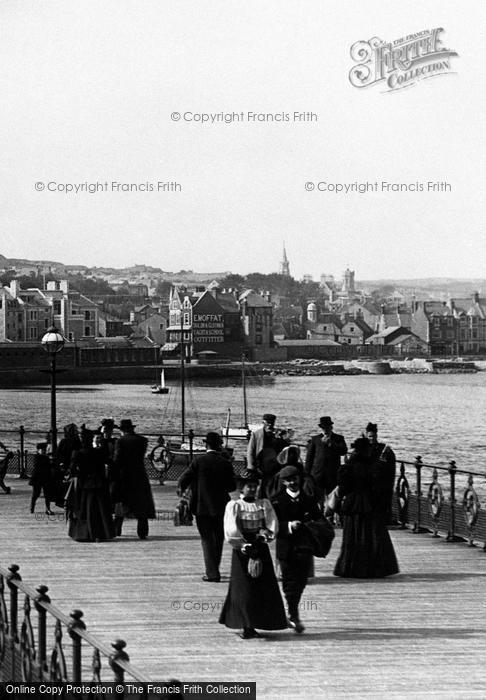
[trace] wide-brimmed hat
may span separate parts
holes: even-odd
[[[333,422],[330,416],[322,416],[319,421],[319,426],[322,427],[328,427],[333,425]]]
[[[137,426],[132,423],[131,419],[122,419],[119,424],[119,427],[122,432],[128,432],[132,430]]]
[[[285,447],[281,451],[277,456],[277,460],[279,464],[283,465],[287,465],[289,458],[289,453],[294,453],[300,462],[300,446],[291,444]]]
[[[261,479],[260,471],[253,469],[247,469],[243,472],[237,476],[238,483],[242,485],[248,483],[259,483]]]

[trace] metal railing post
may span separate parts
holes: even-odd
[[[19,464],[19,478],[23,479],[27,478],[25,471],[25,430],[23,424],[19,428],[20,445]]]
[[[455,461],[453,460],[449,462],[450,488],[450,527],[446,539],[447,542],[463,542],[464,538],[456,535],[455,530],[456,526],[455,521],[455,507],[456,503],[455,492],[455,480],[457,469]]]
[[[50,603],[50,597],[47,595],[48,587],[44,585],[40,585],[37,589],[38,595],[34,600],[34,605],[38,614],[38,672],[39,680],[43,680],[43,675],[47,670],[47,636],[46,613],[46,609],[39,603]]]
[[[190,459],[192,462],[193,456],[193,452],[194,436],[194,432],[192,428],[188,431],[189,443],[189,451]]]
[[[6,578],[10,593],[10,618],[9,637],[12,681],[21,680],[16,678],[16,670],[17,666],[16,661],[16,647],[19,643],[18,626],[18,590],[13,581],[21,581],[21,577],[19,573],[19,566],[14,564],[9,567],[9,574]]]
[[[83,613],[81,610],[75,609],[70,614],[71,621],[68,626],[68,632],[72,640],[72,680],[76,683],[81,683],[82,669],[81,663],[82,649],[82,640],[77,631],[86,629],[86,624],[82,621]]]
[[[413,530],[411,531],[415,534],[426,533],[427,529],[421,526],[421,499],[422,493],[421,472],[423,465],[421,456],[417,456],[415,460],[416,476],[417,509],[417,519],[414,524]]]

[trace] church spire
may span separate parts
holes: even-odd
[[[283,253],[282,260],[280,264],[279,274],[286,276],[290,276],[290,272],[289,263],[287,256],[285,246],[285,242],[283,245]]]

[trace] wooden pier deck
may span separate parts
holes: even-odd
[[[257,682],[257,699],[298,698],[415,698],[486,699],[486,553],[479,547],[448,543],[427,534],[414,535],[409,531],[391,531],[401,569],[400,575],[382,580],[338,579],[331,574],[340,546],[340,530],[327,560],[316,560],[316,577],[304,594],[301,616],[307,629],[301,637],[289,631],[270,633],[261,639],[244,641],[216,621],[227,590],[231,549],[225,545],[221,584],[202,583],[202,551],[195,527],[174,528],[170,516],[176,501],[174,485],[152,486],[160,516],[152,523],[148,541],[137,540],[134,521],[126,521],[122,538],[106,544],[75,543],[68,538],[62,517],[46,518],[42,500],[37,501],[38,515],[29,514],[30,486],[11,477],[12,495],[0,494],[0,565],[19,564],[23,580],[34,587],[46,583],[53,603],[66,613],[75,608],[83,609],[88,630],[106,644],[117,638],[125,638],[131,662],[154,680]]]

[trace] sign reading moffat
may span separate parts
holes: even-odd
[[[220,343],[224,342],[224,320],[222,314],[206,313],[195,313],[193,316],[193,342],[195,345],[201,343]]]
[[[420,80],[452,72],[450,58],[458,54],[442,46],[441,38],[442,28],[436,28],[431,30],[425,30],[397,39],[392,42],[387,42],[375,37],[367,41],[359,41],[353,44],[350,51],[352,59],[357,63],[349,72],[349,79],[352,85],[359,88],[366,87],[384,81],[387,87],[387,92],[411,86]]]

